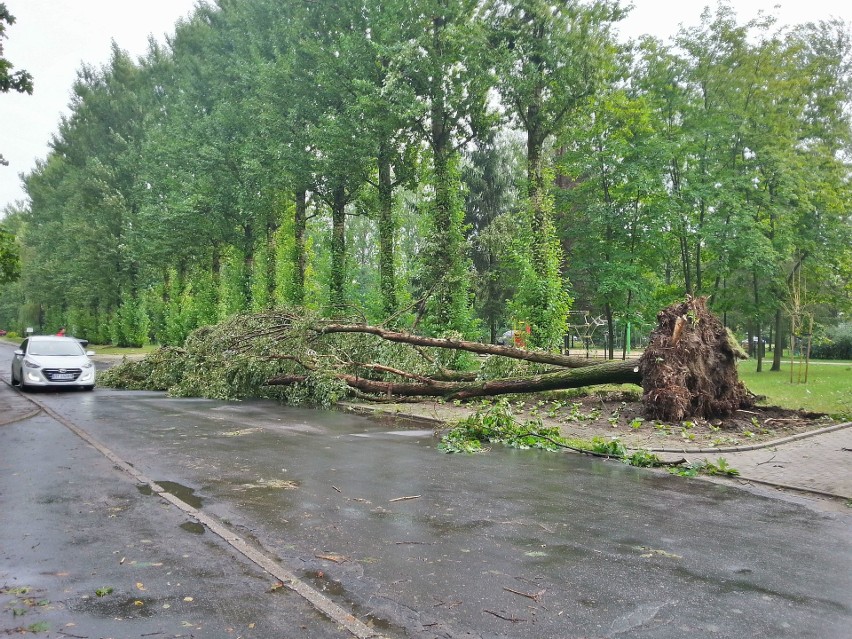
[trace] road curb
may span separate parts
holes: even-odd
[[[756,483],[785,490],[807,493],[840,500],[852,500],[852,496],[843,495],[814,488],[805,487],[787,484],[740,475],[735,481]]]

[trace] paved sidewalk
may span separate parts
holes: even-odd
[[[852,422],[831,431],[802,434],[794,441],[777,443],[769,442],[756,446],[749,446],[752,450],[714,450],[698,449],[659,453],[662,459],[671,460],[685,458],[689,461],[707,459],[713,462],[722,456],[741,473],[734,481],[748,480],[792,491],[800,491],[838,499],[852,500]],[[414,404],[381,404],[367,405],[356,402],[341,402],[344,408],[364,413],[403,419],[413,419],[439,425],[454,421],[465,415],[465,410],[454,406],[434,403]]]
[[[740,479],[751,480],[784,488],[803,491],[852,500],[852,423],[843,428],[776,445],[770,444],[756,450],[720,453],[716,456],[705,453],[688,453],[681,455],[690,461],[707,458],[712,461],[719,457],[724,457],[730,465],[740,471]]]

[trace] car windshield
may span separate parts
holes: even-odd
[[[48,341],[34,341],[29,344],[28,355],[39,356],[78,356],[84,354],[82,347],[78,342],[71,340],[52,340]]]

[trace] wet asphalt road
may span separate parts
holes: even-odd
[[[570,455],[496,449],[481,456],[443,455],[429,432],[342,413],[289,409],[265,402],[228,403],[168,398],[161,394],[98,389],[93,393],[38,393],[33,397],[94,437],[137,470],[240,535],[386,637],[747,637],[840,639],[852,636],[852,518],[846,513],[817,513],[799,504],[737,489]],[[8,612],[14,586],[31,585],[55,604],[31,614],[77,637],[178,636],[211,637],[352,637],[286,588],[273,588],[275,580],[175,507],[166,504],[47,414],[0,427],[0,588],[0,631],[28,625]],[[101,599],[91,594],[103,585],[114,585],[116,592]]]

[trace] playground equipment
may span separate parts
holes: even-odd
[[[595,348],[594,339],[596,331],[602,326],[606,326],[606,321],[602,315],[594,316],[587,310],[581,310],[579,311],[569,311],[568,333],[565,335],[564,344],[566,354],[569,354],[570,350],[574,348],[576,341],[579,341],[587,357],[593,356],[591,351]]]

